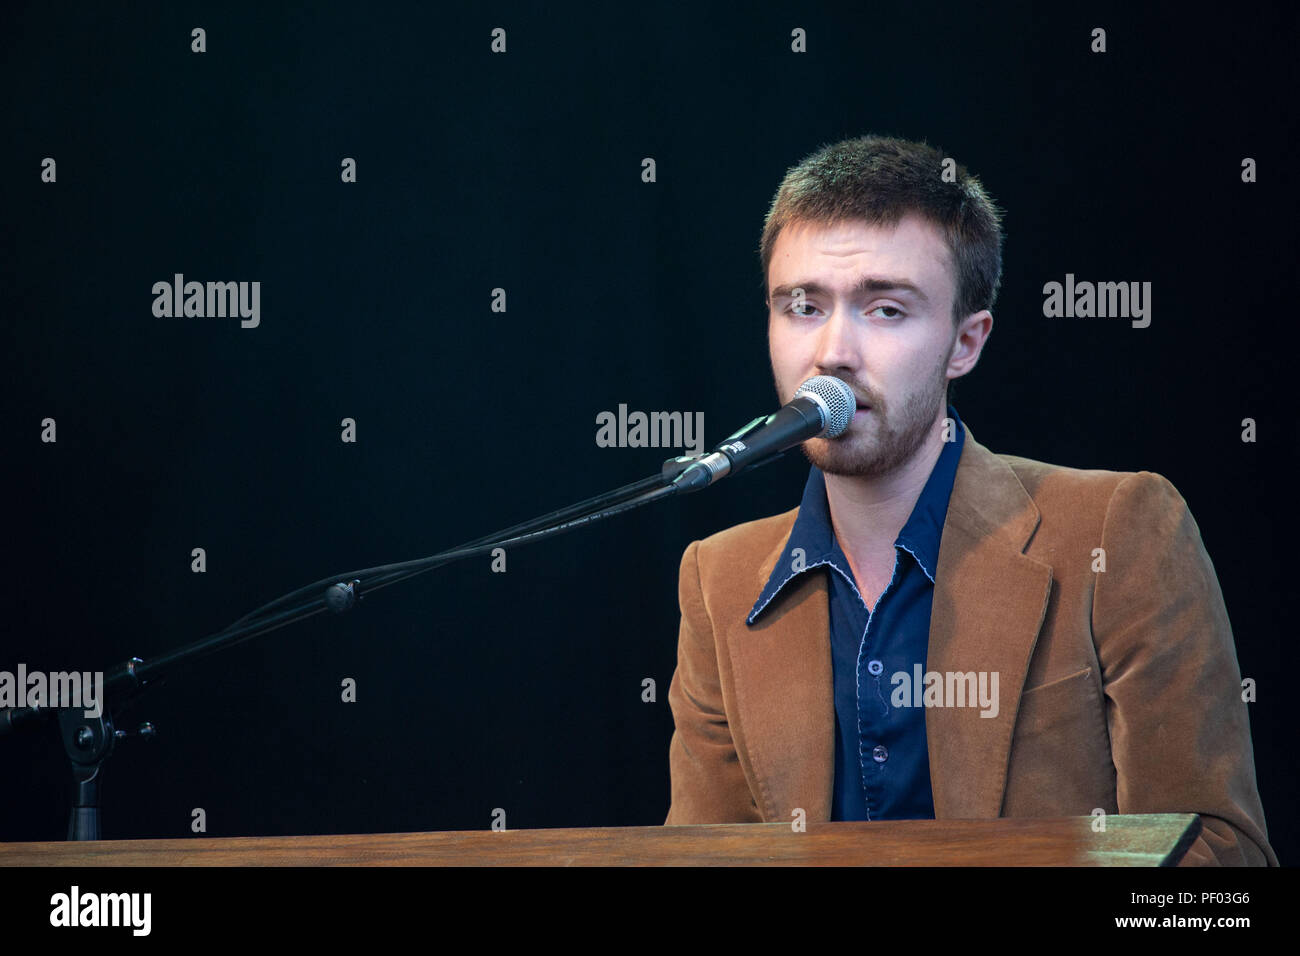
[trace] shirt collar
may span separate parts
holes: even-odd
[[[795,578],[825,564],[834,564],[847,576],[852,576],[831,525],[824,475],[816,466],[811,466],[796,519],[782,554],[746,621],[751,625],[782,589]],[[965,429],[954,407],[949,404],[947,410],[955,425],[955,439],[946,443],[908,519],[895,540],[895,547],[906,549],[933,584],[935,577],[940,543],[949,501],[965,437]]]

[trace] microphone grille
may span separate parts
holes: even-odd
[[[835,377],[827,375],[820,375],[809,379],[800,386],[794,397],[807,396],[817,401],[825,413],[826,426],[822,434],[825,437],[835,438],[847,429],[856,411],[857,401],[852,389],[843,381]]]

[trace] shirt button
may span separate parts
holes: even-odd
[[[888,758],[888,752],[886,747],[882,745],[876,745],[873,750],[872,755],[874,760],[879,763],[885,762]]]
[[[881,661],[877,660],[873,660],[868,663],[868,669],[869,673],[875,676],[879,676],[883,671],[883,665]]]

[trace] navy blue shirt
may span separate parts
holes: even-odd
[[[955,421],[955,439],[946,443],[908,519],[895,539],[895,565],[890,583],[869,612],[831,524],[823,472],[812,466],[785,553],[789,561],[779,561],[747,620],[751,626],[776,595],[792,581],[809,573],[828,574],[829,621],[835,708],[835,775],[831,820],[917,819],[934,817],[924,707],[911,706],[913,698],[892,675],[906,674],[910,682],[925,672],[934,581],[941,537],[966,430],[951,404],[947,413]],[[906,706],[891,706],[895,685]]]

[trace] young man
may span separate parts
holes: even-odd
[[[670,747],[672,803],[665,823],[788,822],[801,809],[808,820],[1084,816],[1095,813],[1196,812],[1204,828],[1183,862],[1278,865],[1267,839],[1233,639],[1218,582],[1192,516],[1175,488],[1158,474],[1071,469],[991,452],[978,443],[946,400],[948,383],[974,369],[990,331],[1001,271],[1001,218],[977,179],[928,145],[867,136],[823,148],[789,171],[769,210],[760,246],[769,308],[769,349],[778,396],[783,403],[812,375],[840,377],[858,397],[858,410],[844,434],[803,445],[813,467],[797,510],[736,526],[688,546],[681,562],[679,659],[668,696],[677,726]]]

